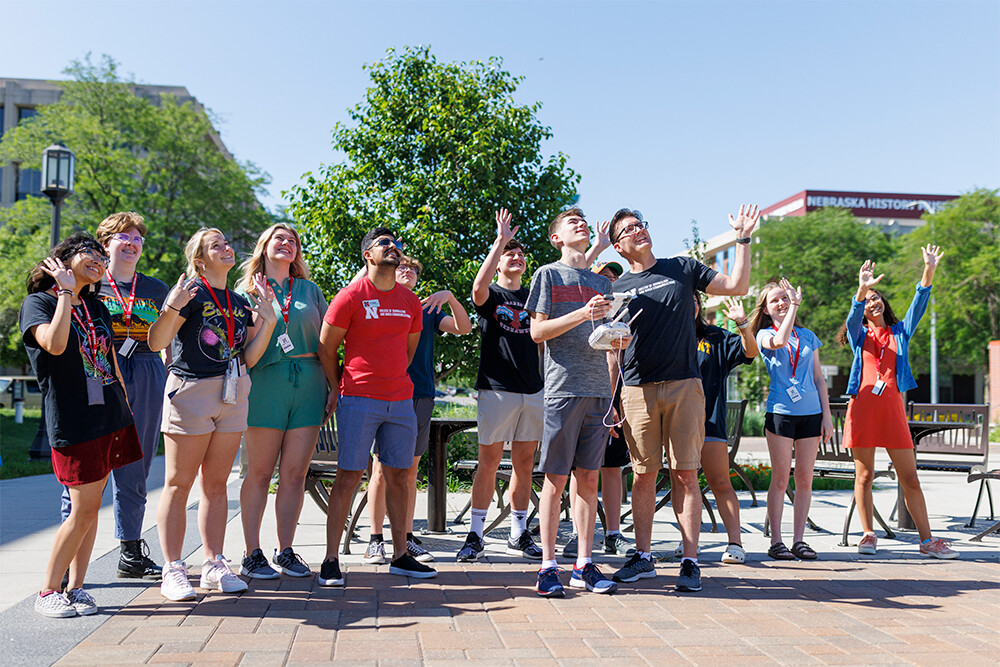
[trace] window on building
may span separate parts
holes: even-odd
[[[35,169],[18,169],[17,178],[17,189],[15,199],[19,201],[31,196],[41,196],[41,174],[39,170]],[[21,107],[18,110],[18,123],[28,118],[35,116],[36,112],[35,108]]]

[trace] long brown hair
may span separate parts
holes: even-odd
[[[769,292],[776,288],[781,288],[781,285],[775,281],[771,281],[764,285],[760,291],[756,307],[753,314],[751,322],[751,328],[755,335],[762,329],[773,326],[773,320],[770,315],[766,312],[766,304]],[[793,326],[799,326],[798,319],[798,312],[796,312],[796,317],[793,322]]]
[[[302,248],[299,236],[294,227],[284,223],[276,223],[263,232],[259,237],[252,253],[240,266],[242,275],[237,284],[237,288],[249,293],[254,290],[253,281],[253,276],[258,273],[265,273],[266,248],[274,233],[280,229],[289,233],[294,237],[296,245],[296,255],[289,268],[289,273],[292,278],[308,279],[310,274],[308,266],[302,258]]]
[[[90,250],[104,257],[108,257],[106,249],[92,236],[85,232],[75,232],[50,250],[48,257],[58,258],[68,267],[74,256],[84,250]],[[55,285],[55,279],[43,270],[43,264],[40,260],[32,269],[26,282],[27,292],[30,294],[44,291],[51,288]],[[98,295],[100,288],[100,281],[82,287],[80,297],[91,294]]]
[[[883,303],[883,318],[887,327],[895,325],[899,320],[892,309],[885,295],[880,290],[870,289],[869,291],[878,295],[881,299]],[[849,342],[847,335],[846,321],[841,326],[836,335],[836,341],[842,346],[847,346]],[[862,322],[862,326],[869,326],[867,318],[863,316]]]

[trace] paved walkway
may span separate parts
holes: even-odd
[[[698,595],[672,592],[677,563],[661,562],[658,577],[627,586],[611,597],[567,589],[566,599],[543,600],[533,590],[535,566],[503,554],[506,528],[490,535],[484,562],[459,565],[453,560],[465,534],[425,537],[425,545],[435,554],[440,575],[431,581],[408,580],[387,574],[387,566],[360,565],[361,542],[345,557],[347,589],[320,589],[314,579],[253,582],[245,595],[203,594],[188,604],[164,601],[157,588],[113,579],[114,553],[97,559],[88,586],[104,609],[88,619],[46,619],[33,614],[28,597],[0,614],[0,658],[6,664],[104,665],[121,663],[267,665],[338,663],[378,664],[476,662],[487,664],[582,664],[618,658],[641,664],[795,663],[910,664],[962,660],[962,665],[997,664],[1000,648],[1000,536],[988,536],[981,544],[966,541],[977,531],[963,527],[975,501],[975,487],[956,474],[921,474],[935,533],[954,540],[963,557],[960,561],[934,561],[919,557],[916,534],[901,533],[898,540],[881,540],[877,557],[858,557],[855,547],[837,547],[849,491],[814,491],[811,517],[830,532],[806,533],[821,561],[780,563],[765,558],[768,539],[762,535],[765,507],[751,507],[749,493],[741,492],[743,539],[751,558],[745,566],[722,566],[719,561],[726,535],[703,532],[701,561],[705,588]],[[297,549],[315,569],[323,557],[325,517],[307,497],[296,539]],[[0,484],[0,535],[6,535],[9,515],[22,506],[57,506],[57,496],[14,497],[6,481]],[[657,513],[653,549],[670,554],[679,539],[669,508]],[[40,582],[44,559],[25,563],[20,577],[31,594]],[[243,547],[238,519],[228,525],[227,552],[236,561]],[[895,484],[885,481],[874,495],[886,515],[895,497]],[[268,511],[263,532],[266,545],[273,549],[273,515]],[[451,494],[449,516],[454,516],[467,500],[467,494]],[[607,573],[623,559],[599,554],[596,560]],[[191,509],[187,549],[198,548]],[[236,481],[230,488],[231,517],[238,516]],[[188,558],[196,585],[201,549]],[[424,496],[418,497],[418,528],[423,522]],[[7,559],[10,541],[1,540],[0,557]],[[159,559],[154,530],[145,534]],[[786,530],[792,510],[786,504]]]

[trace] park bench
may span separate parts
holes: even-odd
[[[967,527],[972,527],[982,494],[985,487],[990,501],[990,512],[989,521],[995,520],[993,509],[992,500],[992,496],[988,482],[991,480],[1000,480],[1000,469],[988,470],[985,465],[975,465],[966,480],[970,483],[974,483],[978,480],[981,484],[973,516]],[[974,537],[969,541],[981,541],[984,536],[994,532],[1000,532],[1000,521],[998,521]]]

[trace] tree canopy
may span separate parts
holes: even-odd
[[[359,243],[366,231],[381,224],[395,230],[407,244],[406,252],[423,262],[418,294],[448,288],[466,305],[477,269],[496,235],[494,211],[502,206],[510,209],[531,268],[556,258],[547,240],[547,225],[557,212],[574,200],[579,177],[569,166],[566,154],[544,157],[541,144],[553,134],[535,118],[541,104],[520,105],[513,99],[521,78],[503,70],[501,59],[440,64],[427,47],[407,47],[401,51],[389,50],[385,58],[366,67],[372,79],[362,101],[349,110],[351,125],[336,124],[331,145],[345,159],[305,175],[304,182],[288,191],[289,210],[299,224],[314,274],[328,296],[346,284],[362,265]],[[467,379],[475,370],[474,344],[448,337],[437,344],[444,375],[456,369]]]
[[[199,227],[219,227],[236,246],[244,246],[270,223],[270,215],[256,200],[269,178],[251,163],[236,163],[222,145],[205,110],[188,101],[180,104],[172,95],[161,95],[156,103],[138,94],[135,83],[120,76],[117,62],[105,55],[97,65],[88,59],[74,62],[64,72],[71,80],[58,83],[63,91],[58,103],[38,107],[36,115],[23,121],[0,139],[0,163],[19,162],[22,168],[39,168],[42,149],[60,141],[76,154],[76,180],[73,195],[64,202],[62,214],[63,237],[78,229],[92,231],[107,214],[131,210],[144,215],[149,229],[139,270],[172,283],[183,268],[183,244]],[[28,198],[0,211],[0,253],[6,258],[0,293],[0,365],[20,365],[26,362],[16,325],[17,310],[25,294],[24,281],[31,266],[47,252],[51,208],[46,198]]]

